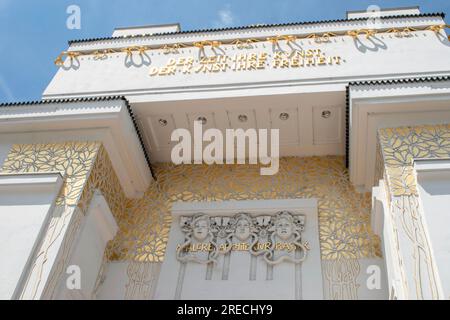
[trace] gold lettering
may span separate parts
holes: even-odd
[[[306,57],[309,58],[315,57],[314,56],[314,50],[310,49],[309,48],[306,52]]]
[[[239,53],[232,56],[224,55],[201,56],[198,60],[190,56],[173,58],[168,59],[165,65],[158,67],[150,67],[149,72],[149,76],[161,76],[174,75],[178,73],[186,74],[199,73],[218,73],[230,71],[248,71],[265,69],[269,66],[274,69],[283,69],[318,66],[329,65],[340,65],[342,61],[341,56],[328,56],[320,49],[316,49],[298,50],[296,49],[290,52],[278,51],[271,54],[265,52],[255,53]]]
[[[316,63],[316,61],[314,57],[310,57],[306,59],[306,66],[310,66],[313,65],[313,67]]]
[[[153,68],[150,68],[150,76],[154,76],[158,74],[159,68],[155,67],[151,67]]]
[[[316,62],[317,60],[317,65],[322,65],[326,64],[326,57],[322,55],[321,55],[317,57]]]

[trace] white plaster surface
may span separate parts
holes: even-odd
[[[161,263],[157,262],[118,261],[117,261],[110,261],[107,266],[103,283],[101,285],[95,298],[99,300],[148,300],[153,298],[157,280],[161,267]]]
[[[78,235],[72,246],[72,252],[68,266],[78,266],[81,272],[80,289],[68,289],[66,284],[67,278],[73,274],[65,274],[61,280],[58,296],[59,299],[93,299],[97,279],[102,266],[104,252],[108,241],[112,240],[118,229],[116,222],[104,198],[101,193],[96,191],[83,222]]]
[[[1,168],[3,163],[7,156],[10,150],[11,146],[11,144],[6,142],[0,142],[0,168]]]
[[[367,40],[363,34],[357,41],[348,36],[332,38],[330,42],[321,45],[312,40],[298,41],[298,45],[305,49],[320,49],[330,56],[341,55],[343,60],[342,65],[297,68],[272,69],[270,66],[263,70],[210,73],[201,72],[187,75],[181,73],[171,76],[163,76],[153,77],[149,75],[151,68],[164,66],[169,58],[182,56],[197,57],[198,49],[194,47],[182,48],[179,55],[166,55],[156,51],[150,51],[145,61],[136,53],[132,61],[125,59],[126,53],[114,54],[100,61],[89,57],[80,57],[76,68],[60,68],[44,93],[44,97],[108,94],[124,94],[132,96],[148,93],[154,96],[167,96],[167,100],[177,100],[179,93],[189,92],[191,98],[197,96],[199,92],[219,93],[223,96],[232,90],[243,92],[247,95],[252,95],[254,90],[260,88],[271,88],[302,85],[346,83],[353,80],[396,77],[413,77],[444,74],[450,72],[450,63],[447,58],[450,48],[446,36],[442,33],[439,38],[431,31],[413,32],[412,37],[398,37],[388,34],[381,34]],[[228,41],[243,37],[242,29],[222,32],[182,34],[149,38],[124,39],[96,42],[74,43],[69,50],[96,50],[110,48],[121,48],[133,46],[173,44],[179,42],[191,42],[210,40]],[[245,31],[245,38],[265,38],[283,34],[296,34],[305,35],[313,33],[338,32],[368,28],[366,21],[351,21],[331,24],[320,24],[309,26],[290,26],[254,29]],[[390,28],[421,27],[445,23],[441,17],[419,17],[421,18],[382,19],[378,28]],[[273,48],[269,42],[255,44],[253,49],[247,49],[245,53],[266,53],[273,54]],[[231,46],[223,46],[227,55],[241,54],[243,51]],[[213,54],[210,48],[205,48],[207,56]],[[290,50],[288,46],[282,43],[282,49]],[[266,94],[271,94],[272,90],[265,90]]]
[[[102,300],[116,300],[125,299],[126,286],[128,282],[128,277],[127,270],[129,263],[128,261],[113,261],[108,263],[105,280],[101,286],[97,295],[97,299]]]
[[[423,211],[432,248],[438,271],[441,288],[441,293],[444,299],[450,299],[450,232],[449,228],[450,222],[450,160],[431,160],[426,168],[419,169],[416,165],[420,199],[423,206]]]
[[[40,242],[43,232],[47,226],[48,221],[51,215],[57,193],[62,184],[62,177],[57,173],[51,174],[28,174],[0,175],[0,255],[2,259],[0,266],[0,299],[17,299],[24,288],[24,284],[30,264],[34,257],[35,251]]]

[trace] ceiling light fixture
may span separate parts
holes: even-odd
[[[248,118],[246,115],[242,114],[238,116],[238,120],[241,122],[247,122]]]
[[[321,114],[322,118],[329,118],[331,115],[331,111],[327,110],[321,112],[323,113]]]
[[[287,113],[281,113],[279,116],[280,120],[285,121],[288,119],[289,119],[289,114]]]
[[[207,119],[205,117],[201,116],[197,118],[197,121],[199,121],[203,124],[201,125],[205,125],[207,123]]]

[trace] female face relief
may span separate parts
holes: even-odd
[[[202,241],[206,239],[208,235],[209,225],[207,220],[205,219],[200,219],[194,223],[193,234],[196,239],[200,241]]]
[[[250,235],[250,223],[247,219],[243,218],[242,218],[237,221],[235,235],[240,241],[243,241],[247,239]]]
[[[275,228],[276,226],[276,233],[279,238],[283,240],[286,240],[290,238],[293,232],[293,227],[292,222],[288,220],[290,219],[284,218],[280,218],[276,223]]]

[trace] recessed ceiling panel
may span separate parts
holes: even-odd
[[[233,129],[241,128],[245,130],[249,129],[250,128],[257,129],[257,126],[255,114],[254,110],[241,110],[239,111],[227,111],[228,118],[230,124]]]
[[[333,144],[342,142],[343,118],[343,106],[315,106],[313,109],[313,128],[314,144]]]
[[[161,148],[165,148],[171,146],[171,135],[174,129],[176,129],[173,117],[169,114],[164,115],[155,115],[148,118],[148,120],[151,130],[152,139],[154,143],[157,150]]]
[[[298,108],[270,108],[271,128],[280,130],[280,145],[293,144],[299,144],[299,127]]]
[[[194,121],[202,121],[203,125],[203,132],[208,129],[213,128],[217,128],[216,123],[213,112],[204,112],[200,113],[191,113],[187,114],[188,121],[191,132],[193,132],[194,126]]]

